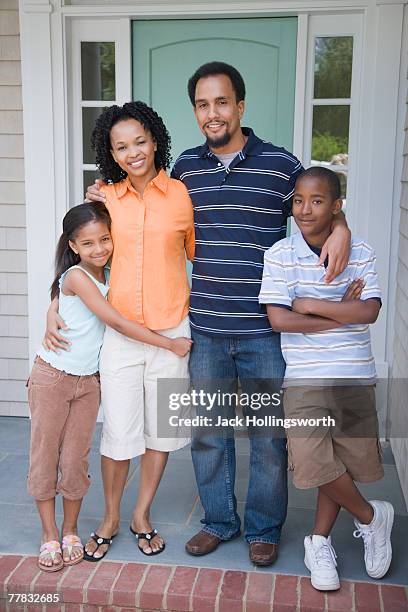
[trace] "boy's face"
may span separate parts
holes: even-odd
[[[293,204],[292,208],[293,216],[303,235],[306,240],[310,239],[315,241],[320,237],[325,240],[330,232],[333,216],[341,210],[342,204],[342,199],[334,199],[328,183],[325,179],[309,176],[304,176],[297,181],[293,198]]]

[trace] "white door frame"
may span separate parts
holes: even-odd
[[[91,18],[96,32],[100,23],[108,21],[129,32],[129,21],[134,18],[229,17],[290,15],[298,17],[298,61],[296,82],[294,152],[302,158],[305,151],[304,143],[306,86],[306,57],[308,22],[315,15],[360,14],[363,26],[362,41],[363,69],[361,75],[360,113],[356,127],[359,142],[358,179],[356,186],[356,200],[359,205],[352,223],[353,230],[366,238],[377,251],[379,272],[384,294],[384,305],[380,319],[373,330],[374,349],[380,376],[388,376],[386,348],[387,328],[387,305],[394,289],[389,286],[388,276],[391,247],[391,227],[392,209],[398,211],[399,205],[394,188],[396,158],[403,153],[398,140],[396,148],[396,130],[401,131],[401,105],[407,97],[398,95],[399,89],[406,91],[406,82],[400,82],[399,70],[391,71],[388,67],[400,65],[401,41],[405,0],[265,0],[257,2],[217,0],[203,2],[160,0],[137,5],[110,1],[105,5],[86,4],[83,0],[76,0],[78,5],[64,6],[57,0],[20,0],[20,22],[22,61],[27,219],[27,232],[29,327],[30,357],[34,355],[42,336],[48,299],[48,291],[52,273],[52,259],[62,217],[68,206],[69,182],[68,169],[70,165],[68,122],[70,107],[67,89],[72,20]],[[123,44],[129,46],[131,40],[124,34]],[[124,59],[123,71],[129,70]]]
[[[82,172],[84,168],[82,163],[83,157],[81,102],[81,74],[79,69],[74,69],[81,65],[81,41],[93,42],[104,41],[115,41],[115,81],[116,99],[108,102],[85,102],[84,106],[94,107],[99,106],[103,108],[112,104],[122,105],[131,99],[132,91],[131,84],[132,80],[131,69],[131,21],[127,18],[109,20],[101,20],[95,29],[95,20],[79,19],[70,19],[70,33],[67,57],[68,75],[67,81],[69,98],[68,105],[70,130],[68,135],[70,180],[66,196],[67,200],[66,206],[80,203],[83,198]],[[61,212],[61,216],[66,212],[66,207]],[[72,125],[74,129],[72,134]]]

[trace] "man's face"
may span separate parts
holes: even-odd
[[[244,101],[237,102],[236,95],[229,77],[225,75],[214,75],[202,78],[197,82],[195,94],[195,105],[194,110],[197,122],[202,132],[206,137],[208,145],[213,149],[224,147],[233,139],[241,136],[240,121],[244,111]]]

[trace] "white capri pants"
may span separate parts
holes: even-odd
[[[178,378],[186,380],[186,390],[188,386],[188,356],[180,357],[166,349],[160,348],[131,339],[107,327],[105,333],[100,359],[101,399],[104,418],[100,451],[102,455],[118,460],[125,460],[144,454],[146,448],[162,451],[170,451],[180,449],[190,442],[190,438],[157,438],[157,378]],[[174,338],[182,336],[190,337],[189,320],[187,316],[177,327],[159,332],[168,337]]]

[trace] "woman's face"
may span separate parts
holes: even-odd
[[[155,153],[157,146],[150,132],[143,127],[136,119],[126,119],[115,124],[110,130],[111,152],[112,156],[121,169],[125,171],[131,180],[139,181],[143,179],[151,180],[157,173],[155,168],[154,159]]]

